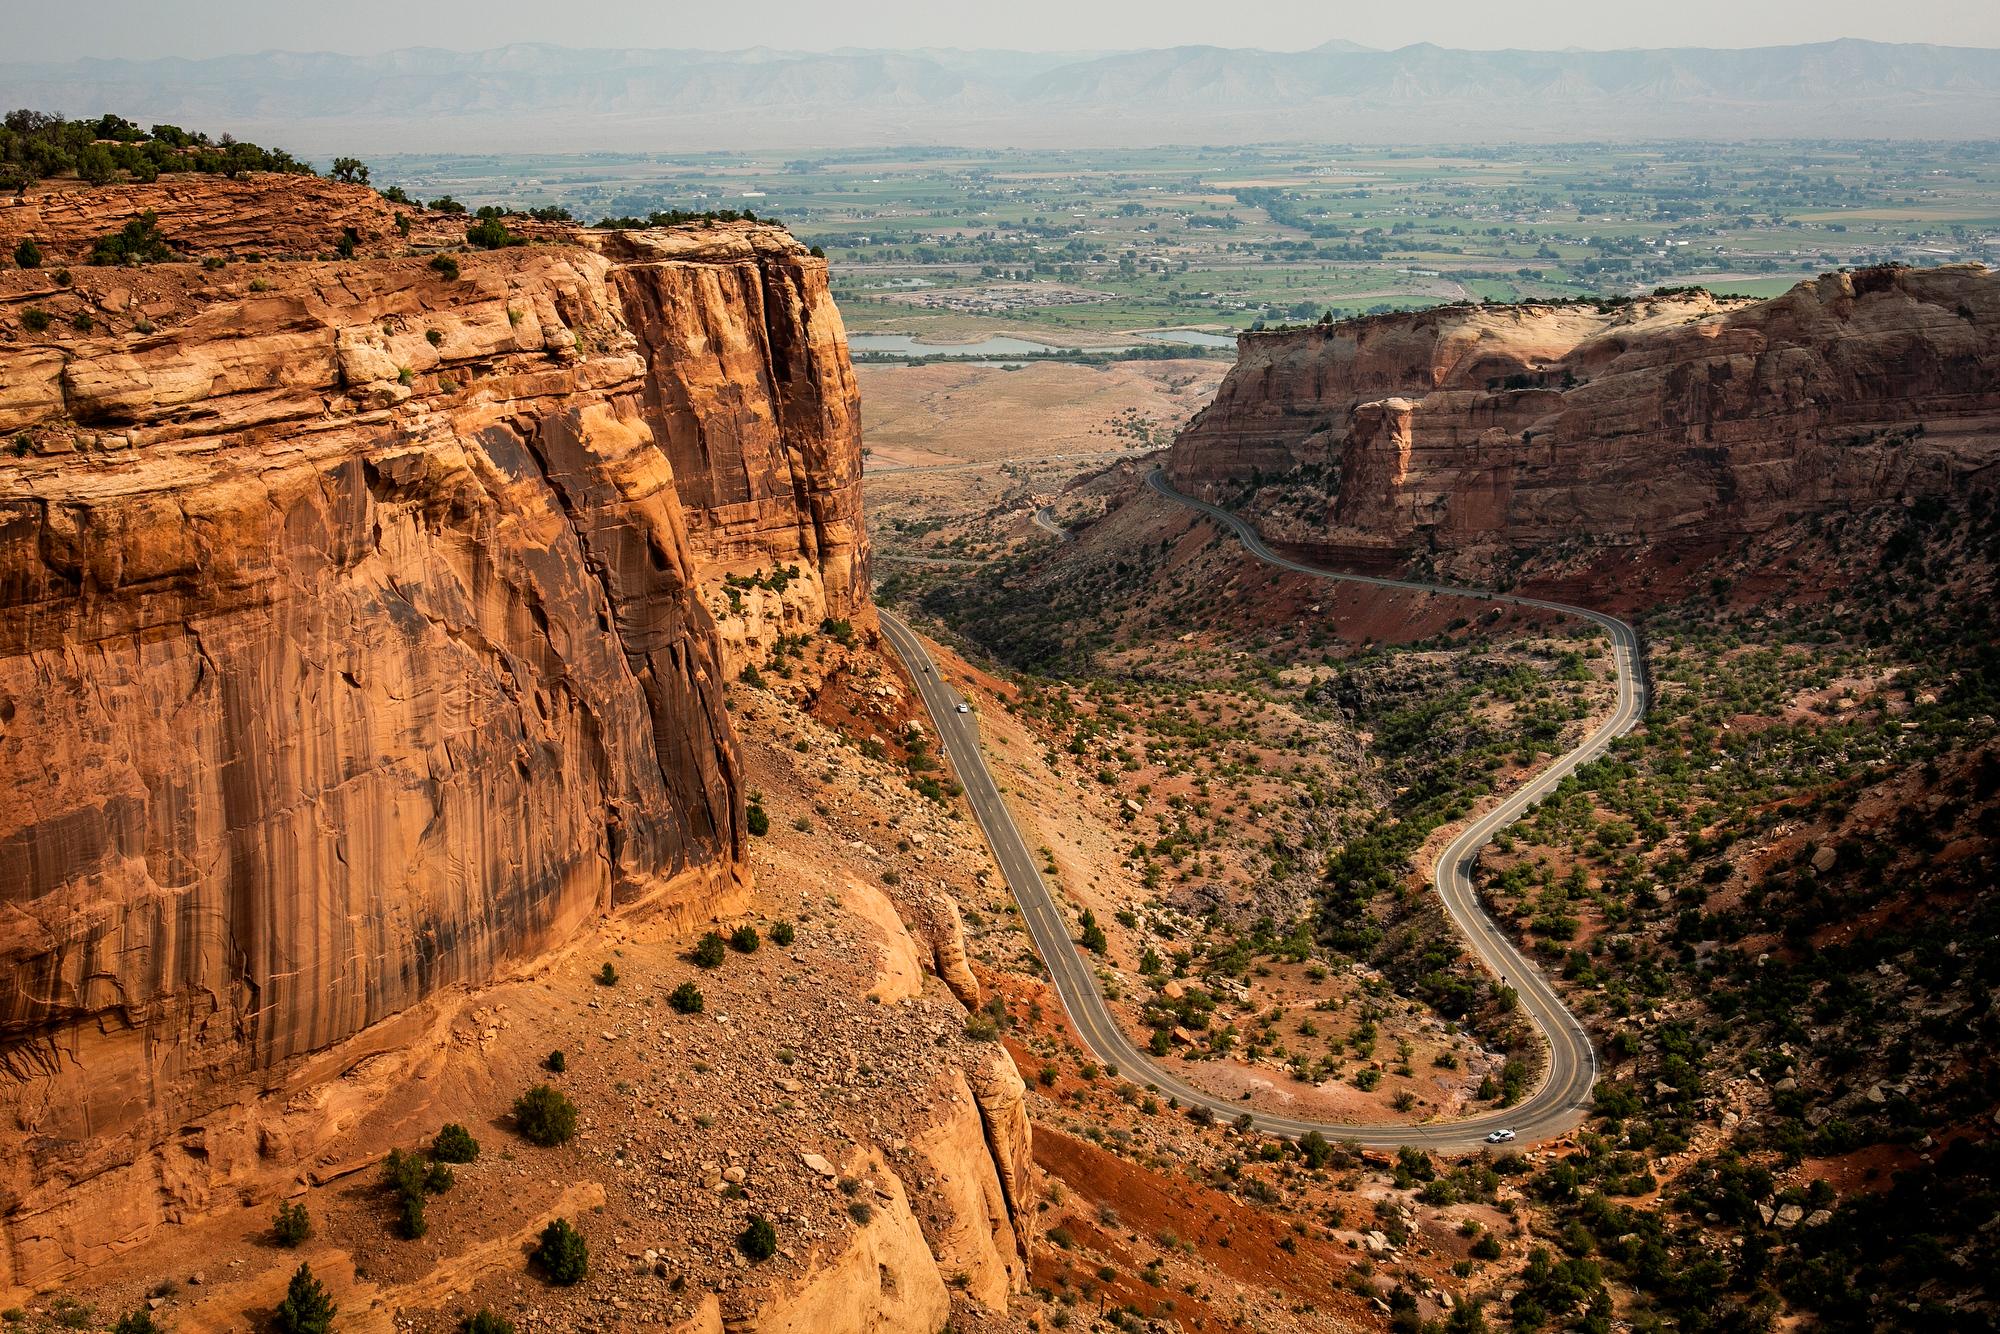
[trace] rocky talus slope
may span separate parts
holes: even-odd
[[[778,639],[836,620],[870,632],[855,385],[823,265],[778,228],[740,223],[626,234],[547,228],[540,244],[456,255],[455,277],[409,246],[462,238],[464,222],[420,215],[405,235],[373,192],[287,177],[39,193],[0,209],[0,240],[36,235],[50,264],[0,278],[0,887],[0,1289],[43,1284],[287,1172],[334,1128],[285,1116],[359,1061],[434,1037],[433,999],[528,969],[604,915],[635,907],[681,931],[735,911],[748,895],[741,764],[723,683]],[[190,262],[122,269],[59,266],[145,208]],[[269,257],[323,255],[352,226],[359,259]]]
[[[1249,502],[1270,536],[1339,563],[1395,567],[1419,558],[1465,578],[1490,578],[1564,543],[1677,556],[1711,551],[1815,510],[1950,490],[2000,460],[2000,273],[1967,265],[1924,270],[1886,268],[1825,275],[1775,299],[1755,303],[1688,292],[1613,305],[1451,307],[1243,337],[1239,361],[1212,403],[1177,440],[1166,467],[1176,485],[1207,498]]]

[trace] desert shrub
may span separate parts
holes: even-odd
[[[418,1240],[427,1234],[428,1224],[425,1215],[425,1201],[422,1193],[402,1195],[399,1199],[397,1221],[398,1234],[408,1240]]]
[[[406,1153],[399,1149],[392,1149],[384,1164],[384,1185],[397,1196],[397,1231],[408,1240],[419,1239],[429,1231],[424,1210],[427,1195],[444,1193],[453,1187],[455,1179],[449,1167],[441,1163],[429,1163],[421,1153]]]
[[[770,938],[774,945],[783,948],[789,948],[794,942],[796,934],[794,924],[788,920],[782,920],[772,925],[770,929]]]
[[[693,961],[702,967],[713,968],[720,966],[725,957],[726,943],[718,933],[712,931],[704,934],[697,943],[693,952]]]
[[[93,244],[88,263],[98,266],[160,262],[173,258],[173,253],[159,231],[157,213],[148,209],[138,217],[128,220],[120,231],[100,238]]]
[[[737,927],[732,933],[729,940],[730,945],[737,950],[746,954],[755,952],[761,943],[759,934],[753,925],[746,923]]]
[[[683,982],[670,994],[669,1003],[674,1010],[683,1014],[693,1014],[702,1012],[706,1002],[700,990],[691,982]]]
[[[51,318],[47,311],[34,307],[28,307],[22,311],[22,321],[24,328],[31,332],[41,332],[46,330],[51,322]]]
[[[448,195],[430,201],[428,209],[449,214],[463,214],[467,211],[464,205]]]
[[[513,1111],[519,1131],[531,1142],[546,1147],[562,1144],[575,1136],[577,1108],[564,1094],[545,1084],[533,1086],[515,1100]]]
[[[22,269],[34,269],[40,267],[43,257],[40,249],[32,239],[23,239],[14,251],[14,263]]]
[[[557,1218],[544,1228],[532,1259],[551,1283],[563,1286],[575,1285],[585,1277],[588,1269],[588,1250],[585,1237],[564,1218]]]
[[[120,1318],[113,1328],[113,1334],[165,1334],[165,1326],[156,1321],[148,1309],[140,1308]]]
[[[619,981],[619,975],[613,963],[607,961],[602,966],[595,979],[600,986],[615,987]]]
[[[737,1240],[738,1247],[744,1255],[754,1262],[760,1262],[771,1257],[777,1250],[777,1235],[774,1226],[762,1214],[753,1214]]]
[[[461,1326],[462,1334],[515,1334],[515,1328],[512,1322],[484,1308],[464,1320]]]
[[[49,1320],[58,1328],[73,1329],[89,1329],[94,1323],[94,1307],[65,1296],[58,1296],[51,1301],[48,1316]]]
[[[421,1154],[407,1153],[397,1147],[391,1150],[384,1162],[383,1182],[389,1189],[405,1195],[422,1193],[426,1164]]]
[[[477,1159],[479,1152],[478,1142],[463,1125],[456,1123],[446,1123],[439,1131],[433,1142],[430,1154],[434,1161],[442,1163],[470,1163]]]
[[[324,1288],[313,1276],[308,1265],[302,1263],[293,1275],[289,1283],[286,1296],[277,1308],[275,1322],[279,1334],[330,1334],[337,1308]]]
[[[351,157],[335,157],[328,177],[337,182],[351,184],[367,184],[369,179],[369,168],[359,160]]]
[[[309,1238],[312,1230],[309,1213],[303,1205],[281,1200],[278,1206],[273,1222],[273,1230],[279,1244],[288,1248],[296,1247]]]
[[[762,837],[768,834],[770,826],[769,815],[758,801],[751,801],[746,810],[746,826],[750,834],[757,837]]]
[[[439,254],[432,258],[429,266],[438,273],[447,281],[456,281],[460,276],[460,268],[456,259],[448,254]]]
[[[1081,928],[1080,941],[1087,950],[1103,955],[1108,949],[1108,938],[1091,910],[1085,909],[1080,918]]]
[[[502,220],[496,216],[482,218],[467,228],[466,239],[469,244],[490,250],[525,244],[525,239],[508,232]]]
[[[86,311],[80,311],[72,318],[72,327],[79,332],[90,332],[94,327],[93,317]]]

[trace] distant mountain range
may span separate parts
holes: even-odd
[[[1421,44],[1384,52],[1337,41],[1297,53],[1201,46],[1105,53],[855,49],[826,52],[585,49],[523,44],[470,53],[416,47],[371,57],[275,52],[204,59],[80,60],[61,64],[0,62],[0,102],[80,115],[110,110],[138,119],[220,129],[301,151],[691,149],[925,144],[1115,147],[1170,142],[1453,142],[1670,138],[1986,138],[2000,136],[2000,50],[1847,41],[1766,48],[1597,51],[1466,51]]]

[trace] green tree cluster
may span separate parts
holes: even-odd
[[[252,171],[313,175],[313,167],[281,149],[265,149],[225,134],[219,138],[161,123],[146,130],[116,114],[73,120],[29,109],[17,109],[0,118],[0,189],[18,189],[32,181],[73,176],[91,184],[107,184],[120,179],[149,183],[164,174],[191,172],[235,177]],[[355,162],[364,180],[366,169]]]

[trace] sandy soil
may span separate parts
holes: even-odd
[[[1211,398],[1227,366],[1214,360],[1120,362],[1101,367],[1058,363],[1032,363],[1014,370],[988,365],[858,366],[868,471],[900,465],[1016,460],[1054,455],[1096,454],[1146,441],[1135,439],[1136,426],[1150,426],[1157,443],[1165,443],[1183,422]]]

